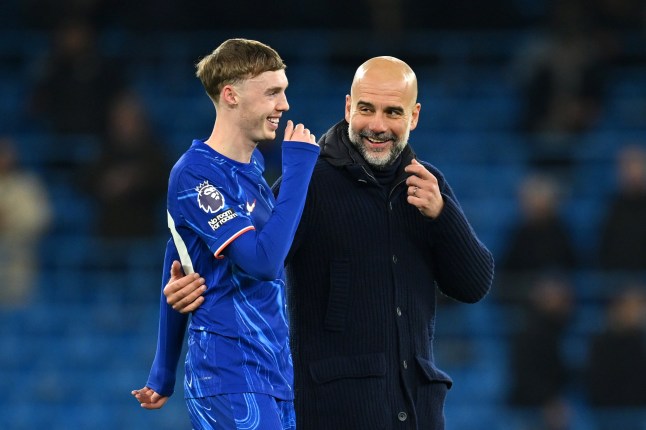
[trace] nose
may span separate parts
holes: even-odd
[[[382,113],[378,112],[371,118],[369,125],[370,128],[372,132],[381,133],[387,131],[387,128],[384,116]]]
[[[288,111],[289,109],[289,104],[287,100],[286,95],[283,94],[277,104],[276,109],[276,110],[281,111]]]

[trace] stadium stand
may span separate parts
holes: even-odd
[[[55,209],[55,225],[44,240],[37,296],[27,308],[0,308],[0,428],[10,430],[45,428],[52,430],[154,428],[159,430],[190,428],[181,395],[182,368],[180,364],[176,394],[161,411],[144,411],[130,395],[130,390],[144,385],[154,353],[164,234],[152,240],[129,244],[121,265],[111,267],[101,263],[111,259],[91,234],[91,221],[96,209],[91,199],[77,191],[65,163],[85,163],[96,154],[97,142],[86,136],[66,137],[77,140],[72,144],[50,134],[25,111],[36,56],[46,50],[47,38],[45,31],[10,27],[0,31],[0,133],[13,135],[21,144],[20,152],[23,165],[39,174],[49,186]],[[525,29],[495,29],[475,32],[437,32],[420,30],[411,35],[420,43],[410,44],[400,56],[410,55],[420,83],[421,122],[411,136],[411,144],[420,157],[436,164],[449,179],[477,233],[497,256],[503,250],[506,228],[517,215],[515,186],[529,171],[530,145],[516,127],[519,96],[509,77],[509,64],[521,40],[528,36]],[[212,110],[193,76],[192,63],[220,40],[238,34],[268,42],[284,56],[288,62],[290,117],[307,122],[318,136],[342,117],[343,99],[356,64],[332,63],[334,45],[329,41],[344,38],[335,30],[301,30],[189,31],[153,34],[131,40],[120,30],[107,29],[101,39],[106,51],[124,61],[134,88],[143,96],[157,129],[166,137],[163,150],[171,161],[196,137],[208,135]],[[447,400],[447,430],[515,430],[512,411],[504,400],[508,386],[508,350],[510,337],[518,328],[518,309],[489,296],[476,306],[467,306],[439,301],[436,347],[438,363],[455,379]],[[646,146],[646,44],[632,43],[629,50],[631,63],[611,69],[604,113],[597,127],[585,133],[574,153],[575,166],[564,212],[581,254],[591,262],[601,212],[614,185],[613,156],[622,143],[639,139]],[[603,329],[602,315],[613,286],[592,266],[573,273],[577,305],[562,348],[575,375],[584,366],[589,337]],[[570,430],[594,430],[594,415],[576,381],[566,394],[572,409]],[[19,16],[18,7],[11,1],[11,16]],[[524,1],[540,12],[540,2]],[[362,58],[363,52],[345,54]]]

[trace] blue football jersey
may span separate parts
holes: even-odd
[[[177,162],[170,174],[167,208],[168,224],[185,273],[197,272],[206,279],[207,290],[204,294],[205,301],[191,316],[188,333],[188,350],[185,366],[185,396],[192,398],[228,393],[251,392],[266,393],[282,399],[293,399],[292,382],[293,376],[285,309],[283,269],[275,281],[261,281],[245,273],[226,256],[225,247],[239,236],[252,229],[261,230],[272,212],[275,202],[271,189],[263,178],[264,162],[259,151],[255,150],[249,163],[240,163],[223,156],[198,139],[194,140],[191,147]]]

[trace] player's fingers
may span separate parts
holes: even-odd
[[[292,120],[288,120],[286,126],[284,134],[284,140],[290,140],[293,133],[294,128],[294,124]]]
[[[151,390],[152,392],[150,396],[143,403],[142,401],[140,407],[147,409],[158,409],[162,407],[166,402],[168,400],[168,396],[164,396],[157,393],[153,390]]]
[[[156,401],[147,403],[142,403],[141,406],[142,408],[150,410],[159,409],[165,404],[168,398],[163,396],[161,398]]]
[[[136,394],[140,394],[149,390],[152,390],[148,387],[142,387],[144,388],[136,389],[131,391],[131,394],[135,395]]]
[[[295,141],[299,141],[311,143],[316,144],[316,139],[315,135],[311,133],[311,130],[307,128],[302,124],[298,124],[294,130],[291,140]]]
[[[146,403],[150,402],[151,396],[151,394],[155,392],[154,391],[146,387],[139,390],[134,390],[132,393],[137,400],[141,403]]]
[[[291,135],[289,139],[285,139],[288,140],[299,141],[303,139],[304,135],[304,131],[305,129],[303,124],[301,123],[297,123],[299,124],[296,124]]]

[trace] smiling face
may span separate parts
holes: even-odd
[[[421,106],[416,100],[417,94],[417,82],[413,71],[403,62],[392,57],[378,57],[367,61],[357,70],[353,82],[350,95],[346,96],[345,118],[349,125],[349,139],[370,165],[377,168],[383,168],[391,164],[401,153],[408,141],[410,131],[416,127]]]
[[[265,72],[257,76],[233,85],[237,94],[239,114],[238,120],[240,128],[250,141],[257,142],[275,139],[280,118],[289,108],[286,96],[286,89],[289,84],[284,70]]]

